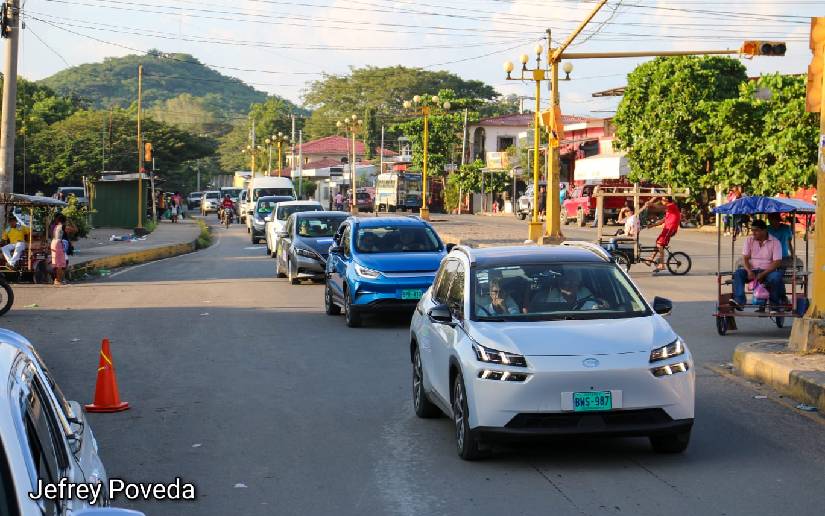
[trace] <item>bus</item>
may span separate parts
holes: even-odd
[[[393,212],[397,210],[405,211],[420,208],[422,204],[421,194],[422,178],[420,173],[396,172],[388,172],[378,175],[375,190],[375,198],[374,202],[378,211],[388,211]]]

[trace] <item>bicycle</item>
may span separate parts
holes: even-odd
[[[610,242],[599,242],[611,255],[616,263],[628,272],[633,264],[644,263],[650,266],[654,265],[654,262],[644,256],[657,250],[656,246],[647,246],[637,245],[637,241],[632,243],[630,247],[627,246],[621,247],[622,242],[617,242],[615,249],[607,245]],[[690,270],[692,266],[692,261],[690,257],[687,253],[680,251],[671,251],[669,246],[665,246],[663,250],[665,254],[665,265],[669,272],[674,275],[679,276],[687,274]]]
[[[231,223],[232,219],[232,214],[230,209],[226,208],[225,208],[221,210],[221,223],[228,229]]]

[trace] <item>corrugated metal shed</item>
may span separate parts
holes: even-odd
[[[99,181],[95,182],[92,192],[92,206],[95,211],[93,215],[93,226],[100,227],[134,228],[138,226],[138,174],[104,175]],[[150,192],[149,193],[150,183],[148,176],[144,174],[142,179],[144,208],[141,212],[142,222],[146,222],[145,215],[149,200]]]

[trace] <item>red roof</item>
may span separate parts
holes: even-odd
[[[526,127],[532,124],[534,117],[534,113],[516,113],[483,119],[473,125],[483,126],[508,127]],[[592,118],[572,115],[562,115],[564,124],[570,124],[586,122]]]
[[[335,154],[348,155],[351,151],[349,138],[341,136],[334,135],[307,142],[303,144],[303,153],[316,155],[331,154]],[[356,140],[356,155],[364,155],[365,146],[363,142]],[[396,153],[388,149],[384,149],[384,156],[394,156]],[[301,147],[302,146],[296,146],[296,154]],[[374,152],[378,153],[381,148],[376,148]]]

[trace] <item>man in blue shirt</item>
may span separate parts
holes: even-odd
[[[768,230],[769,235],[773,237],[779,241],[782,249],[782,257],[783,259],[791,257],[791,248],[794,236],[791,226],[782,222],[780,214],[776,213],[770,213],[768,216],[769,223]]]

